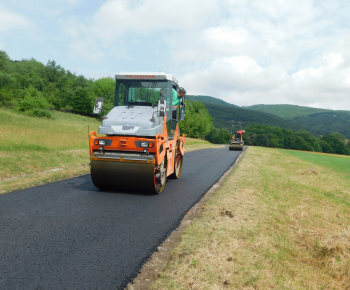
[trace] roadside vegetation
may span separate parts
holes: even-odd
[[[213,194],[193,223],[188,227],[181,241],[172,253],[172,259],[158,276],[151,289],[338,289],[347,289],[350,284],[350,179],[350,157],[328,155],[258,147],[249,147],[238,166],[227,178],[220,188]]]

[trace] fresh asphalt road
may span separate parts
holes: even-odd
[[[148,195],[129,193],[100,191],[92,184],[90,175],[83,176],[6,194],[0,196],[0,289],[122,289],[135,278],[142,265],[173,230],[178,226],[186,213],[229,168],[235,162],[241,151],[230,151],[226,148],[204,149],[185,154],[182,174],[179,180],[168,179],[164,191],[158,195]]]

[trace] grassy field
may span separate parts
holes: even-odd
[[[0,139],[0,194],[34,186],[63,179],[89,173],[88,125],[91,132],[95,129],[96,133],[101,122],[92,118],[67,113],[57,112],[53,112],[54,119],[38,118],[22,115],[10,110],[0,109],[0,125],[2,136]],[[186,152],[211,147],[218,147],[218,145],[212,145],[208,141],[186,138]]]
[[[181,241],[172,253],[172,258],[150,289],[350,289],[350,200],[349,157],[338,156],[254,147],[250,147],[236,169],[231,173],[220,188],[214,193],[200,213],[199,217],[186,229]]]

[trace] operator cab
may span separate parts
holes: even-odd
[[[157,107],[159,111],[164,110],[161,104],[165,105],[166,119],[169,137],[173,137],[178,120],[184,120],[184,100],[182,100],[182,104],[177,108],[175,109],[176,113],[172,113],[173,97],[177,97],[177,92],[179,89],[178,80],[170,74],[166,74],[161,72],[155,73],[130,73],[122,72],[115,75],[116,82],[115,97],[115,106],[128,106],[126,107],[140,106]]]
[[[99,129],[99,134],[114,135],[131,135],[140,136],[138,135],[153,137],[162,132],[164,115],[166,115],[166,123],[169,139],[173,138],[179,120],[184,120],[185,116],[185,110],[184,97],[179,100],[177,92],[179,89],[178,81],[171,75],[160,72],[156,73],[121,73],[115,75],[116,82],[115,91],[114,107],[108,114],[102,118],[102,123]],[[97,98],[93,113],[98,114],[102,111],[103,98]]]

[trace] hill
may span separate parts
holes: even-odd
[[[343,135],[349,139],[350,137],[350,111],[331,110],[306,107],[302,106],[290,105],[256,105],[247,107],[244,108],[255,110],[261,112],[270,113],[303,126],[308,130],[319,135],[325,135],[333,132],[337,132]]]
[[[308,116],[294,119],[292,122],[296,124],[299,124],[309,129],[309,131],[315,132],[319,135],[325,135],[334,132],[338,132],[344,136],[348,139],[350,139],[350,112],[344,111],[327,111],[329,112],[318,113],[312,114]]]
[[[250,123],[255,123],[283,128],[297,131],[306,130],[305,127],[297,123],[292,122],[271,114],[256,111],[234,106],[219,105],[215,104],[207,103],[203,102],[208,110],[210,114],[213,119],[214,126],[218,128],[225,128],[230,129],[233,124],[240,124],[243,128],[247,127]]]
[[[308,116],[312,114],[325,112],[332,111],[332,110],[314,108],[303,106],[283,104],[275,105],[268,105],[260,104],[258,105],[248,106],[243,108],[254,110],[261,112],[268,113],[278,116],[287,120],[292,120],[296,118],[299,118]]]
[[[214,98],[216,97],[198,95],[186,95],[186,99],[192,102],[193,101],[200,101],[204,103],[212,104],[221,105],[232,107],[238,107],[238,106],[228,103],[220,99]]]
[[[221,129],[231,129],[232,124],[238,125],[242,125],[243,129],[252,123],[257,123],[262,125],[266,125],[284,128],[285,129],[297,130],[298,131],[307,129],[303,126],[297,123],[293,123],[278,116],[268,113],[263,112],[259,112],[245,108],[240,107],[226,102],[220,99],[215,98],[210,96],[190,95],[186,95],[186,99],[190,101],[199,101],[203,103],[209,111],[210,115],[213,119],[214,127]]]

